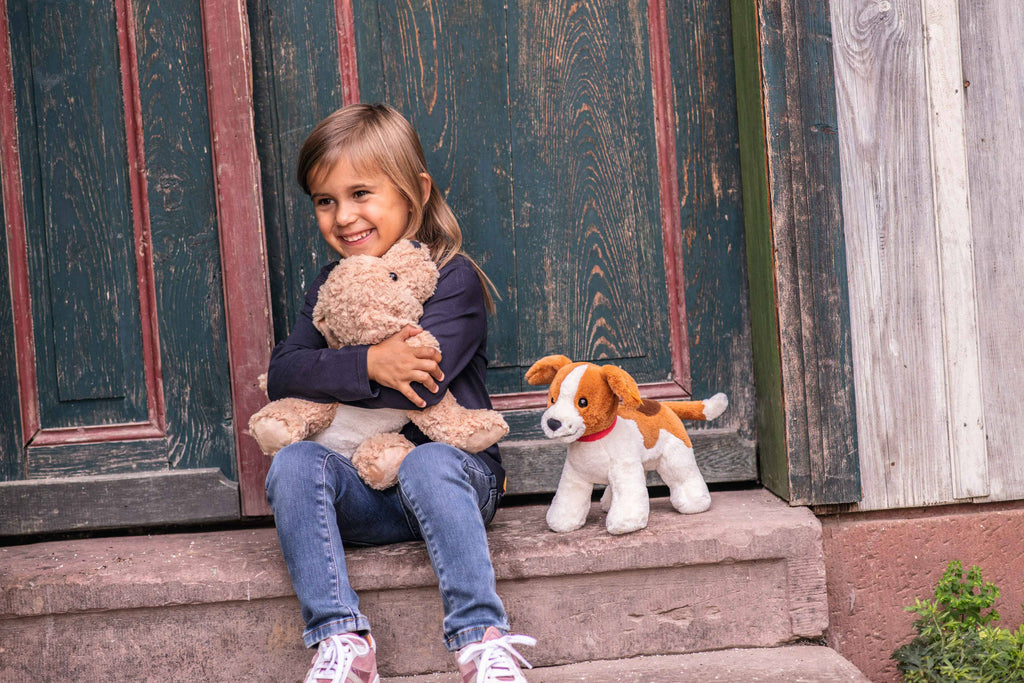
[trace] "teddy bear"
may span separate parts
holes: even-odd
[[[508,426],[500,414],[492,410],[463,408],[447,390],[439,403],[421,410],[367,409],[333,403],[323,404],[290,397],[271,402],[250,417],[249,431],[265,454],[272,455],[285,446],[301,440],[313,440],[351,459],[362,479],[373,488],[384,490],[396,483],[400,463],[414,446],[398,431],[411,420],[430,440],[446,443],[473,454],[488,448],[508,433]],[[382,256],[355,255],[341,260],[322,284],[313,313],[313,323],[332,348],[379,343],[420,320],[424,303],[433,293],[440,275],[427,247],[411,240],[400,240]],[[437,340],[425,330],[409,338],[406,343],[440,349]]]
[[[626,534],[646,527],[650,513],[645,471],[656,470],[670,490],[670,502],[679,513],[690,514],[706,511],[712,503],[709,491],[694,458],[693,446],[681,420],[712,420],[728,408],[727,395],[719,393],[703,401],[655,401],[642,398],[636,381],[618,366],[573,361],[561,354],[539,359],[525,374],[530,385],[550,385],[548,406],[541,418],[541,428],[547,437],[567,444],[567,456],[556,492],[545,518],[551,531],[568,532],[583,527],[591,506],[591,495],[595,484],[606,484],[600,505],[607,514],[605,527],[610,534]]]

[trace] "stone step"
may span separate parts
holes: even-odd
[[[607,661],[597,661],[550,667],[536,668],[527,673],[530,683],[680,683],[684,681],[713,681],[722,683],[871,683],[853,664],[831,649],[823,646],[794,645],[771,648],[736,649],[680,655],[649,656]],[[419,676],[382,679],[382,683],[453,683],[459,679],[451,672]]]
[[[537,666],[733,648],[768,647],[821,636],[828,624],[820,524],[806,508],[792,508],[763,490],[715,492],[711,510],[691,517],[677,514],[666,499],[653,499],[649,528],[626,536],[609,536],[602,527],[603,514],[595,504],[585,528],[565,535],[547,531],[543,506],[502,508],[490,528],[489,539],[501,593],[516,632],[531,634],[541,642],[529,659]],[[301,645],[302,622],[273,529],[74,540],[0,548],[0,681],[48,680],[38,672],[57,672],[71,680],[109,680],[111,672],[142,670],[157,680],[300,681],[311,655]],[[442,610],[435,579],[422,543],[408,543],[380,548],[351,550],[346,554],[352,582],[374,627],[382,674],[392,677],[449,670],[454,662],[440,644]]]

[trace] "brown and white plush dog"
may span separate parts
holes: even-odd
[[[574,362],[565,356],[553,355],[537,361],[525,375],[531,385],[549,384],[549,406],[540,420],[546,437],[568,443],[567,457],[556,493],[547,514],[547,523],[554,532],[567,532],[583,527],[589,508],[594,484],[607,484],[601,500],[602,508],[607,511],[606,528],[610,534],[624,534],[644,528],[648,524],[649,506],[645,472],[655,469],[670,489],[670,500],[677,511],[686,514],[703,512],[710,507],[710,495],[695,460],[692,445],[681,420],[711,420],[723,413],[729,404],[725,394],[719,393],[704,401],[659,402],[642,399],[636,381],[627,373],[616,366]]]

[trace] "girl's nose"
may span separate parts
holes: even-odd
[[[347,202],[338,202],[335,218],[336,224],[340,226],[345,226],[353,222],[355,218],[355,213],[352,209],[352,206]]]

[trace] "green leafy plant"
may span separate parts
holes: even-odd
[[[999,589],[992,583],[984,581],[978,566],[973,566],[965,575],[960,561],[951,561],[947,567],[935,590],[934,600],[915,599],[915,604],[905,609],[918,615],[913,625],[918,634],[912,641],[896,650],[891,657],[896,661],[906,683],[924,683],[956,681],[987,683],[1024,682],[1024,626],[1013,632],[994,626],[1000,615],[992,606],[999,595]]]

